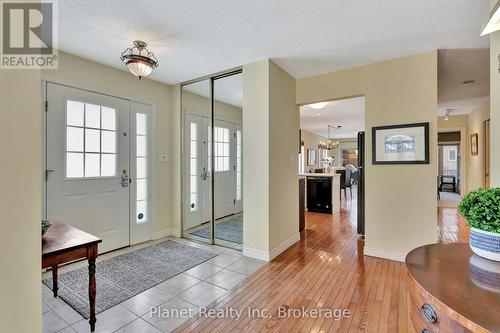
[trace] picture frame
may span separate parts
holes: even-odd
[[[307,164],[308,166],[312,166],[316,165],[316,150],[314,149],[307,149]]]
[[[379,165],[404,164],[429,164],[429,122],[418,123],[395,125],[372,127],[372,164]]]
[[[478,133],[474,133],[470,135],[470,141],[471,151],[471,155],[476,156],[478,155]]]

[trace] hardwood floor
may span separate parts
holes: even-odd
[[[178,328],[178,332],[298,332],[414,332],[408,314],[408,300],[405,268],[403,263],[371,257],[363,256],[364,240],[356,235],[356,222],[355,201],[342,202],[342,211],[339,217],[325,214],[307,213],[306,228],[302,234],[300,242],[289,249],[272,262],[266,265],[240,285],[231,291],[229,295],[211,304],[214,309],[224,309],[229,308],[243,311],[241,318],[200,318],[191,320]],[[438,233],[442,242],[465,242],[468,236],[464,221],[456,214],[456,209],[439,208]],[[337,320],[324,314],[320,317],[296,317],[280,318],[279,309],[348,309],[350,315]],[[266,316],[249,315],[248,309],[268,309]]]

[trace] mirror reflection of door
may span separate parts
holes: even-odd
[[[209,137],[211,122],[211,112],[209,95],[210,87],[210,80],[205,80],[189,84],[182,87],[182,107],[184,119],[184,128],[183,193],[183,237],[193,237],[203,241],[210,241],[212,232],[211,223],[211,172],[208,161]],[[202,234],[199,230],[203,230]]]
[[[184,119],[184,166],[183,170],[184,178],[183,184],[184,202],[183,236],[216,243],[241,249],[243,235],[243,166],[242,98],[241,73],[236,75],[201,81],[186,85],[182,89],[182,104]],[[210,85],[213,85],[213,95],[210,96]],[[214,117],[212,121],[212,110]],[[214,211],[212,215],[212,206]]]
[[[243,184],[242,179],[243,171],[242,167],[243,155],[243,138],[242,123],[243,119],[242,98],[242,73],[217,78],[213,81],[214,111],[214,154],[213,158],[214,188],[215,226],[215,243],[241,249],[243,238]]]

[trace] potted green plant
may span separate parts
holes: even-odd
[[[482,257],[491,260],[500,261],[500,188],[493,188],[489,189],[481,189],[471,192],[464,196],[458,206],[460,212],[466,220],[470,228],[470,246],[473,252]]]

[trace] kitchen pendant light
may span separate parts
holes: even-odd
[[[120,59],[126,64],[131,73],[140,79],[151,74],[152,70],[158,66],[158,61],[154,54],[147,49],[147,44],[142,41],[134,41],[134,46],[125,50],[121,55]]]

